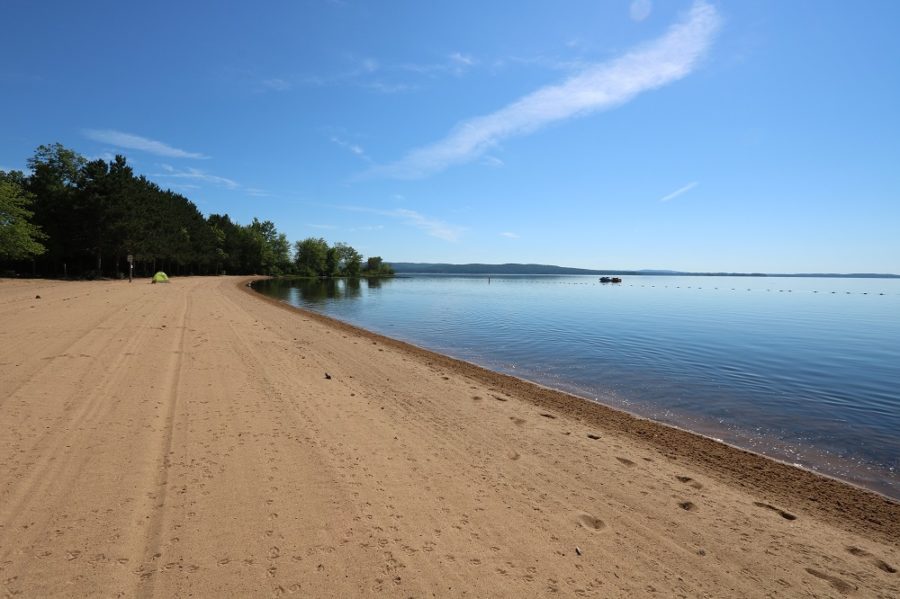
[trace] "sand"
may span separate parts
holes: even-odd
[[[522,597],[526,596],[665,597],[900,597],[900,504],[872,493],[663,426],[312,315],[260,297],[235,278],[176,278],[169,284],[0,280],[0,590],[5,596],[200,597],[247,596]]]

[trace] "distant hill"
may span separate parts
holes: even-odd
[[[784,274],[762,273],[713,272],[693,272],[653,269],[631,270],[621,270],[609,269],[601,270],[566,267],[554,265],[509,263],[503,264],[492,264],[474,263],[466,264],[389,262],[397,274],[450,274],[537,275],[641,275],[664,276],[736,276],[759,277],[811,277],[834,278],[900,278],[900,275],[876,273],[790,273]]]
[[[470,264],[420,263],[398,262],[389,262],[397,274],[518,274],[583,275],[630,274],[639,274],[634,271],[595,270],[537,264],[519,264],[515,263],[499,264],[482,264],[478,263]]]

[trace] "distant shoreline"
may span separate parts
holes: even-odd
[[[505,264],[483,264],[479,263],[463,264],[391,262],[389,262],[397,274],[460,274],[483,275],[616,275],[639,276],[680,276],[802,278],[900,279],[900,275],[888,273],[765,273],[717,272],[696,272],[649,269],[645,270],[585,269],[552,265],[511,263]]]

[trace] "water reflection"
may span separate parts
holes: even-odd
[[[337,278],[329,279],[307,278],[309,279],[292,279],[270,280],[265,283],[266,293],[277,296],[292,302],[297,301],[308,304],[323,304],[330,300],[350,300],[361,297],[363,293],[362,279]],[[371,289],[380,287],[380,281],[373,279],[366,279],[366,288]]]
[[[337,278],[331,279],[304,278],[300,279],[273,279],[259,282],[254,286],[265,293],[291,302],[296,301],[302,304],[322,304],[334,300],[351,300],[375,293],[383,287],[391,284],[392,279],[376,278]]]

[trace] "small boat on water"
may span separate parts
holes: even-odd
[[[621,283],[622,279],[618,277],[608,277],[604,276],[598,280],[602,283]]]

